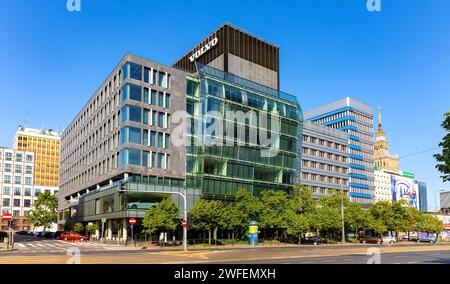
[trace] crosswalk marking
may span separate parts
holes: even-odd
[[[75,242],[59,240],[49,241],[51,240],[44,240],[40,241],[25,242],[17,243],[17,247],[24,253],[41,253],[45,252],[50,253],[65,253],[68,249],[76,247],[82,251],[101,251],[124,250],[129,250],[129,248],[115,244],[96,243],[88,242]]]

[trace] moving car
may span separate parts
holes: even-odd
[[[417,242],[417,243],[426,242],[430,243],[434,243],[436,242],[436,238],[434,236],[430,235],[431,236],[422,236],[418,237]]]
[[[60,234],[60,239],[65,240],[82,241],[86,241],[88,240],[88,236],[85,236],[79,233],[73,232],[65,232]]]
[[[391,236],[384,236],[382,237],[383,243],[386,243],[393,244],[397,242],[397,239],[395,237]]]
[[[364,244],[381,244],[379,245],[383,244],[383,239],[380,237],[364,237],[362,238],[361,238],[360,242]]]
[[[61,239],[61,235],[62,233],[63,235],[64,231],[58,231],[54,233],[53,233],[52,237],[54,238],[52,239]]]
[[[316,246],[322,243],[322,240],[318,237],[309,237],[301,240],[301,244],[311,244]]]

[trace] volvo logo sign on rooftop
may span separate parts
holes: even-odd
[[[191,62],[193,62],[204,54],[211,49],[216,46],[218,42],[218,38],[216,36],[214,39],[205,45],[197,51],[192,55],[189,58]]]

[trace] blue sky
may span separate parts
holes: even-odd
[[[28,127],[61,129],[67,125],[124,55],[129,52],[170,65],[221,24],[229,22],[281,46],[281,90],[298,96],[304,111],[343,97],[349,96],[372,105],[375,111],[379,104],[383,108],[384,128],[391,143],[391,153],[401,155],[401,168],[415,173],[418,178],[427,182],[429,191],[428,197],[430,209],[434,209],[435,192],[443,189],[450,190],[450,184],[443,184],[439,177],[432,154],[438,150],[412,156],[408,155],[437,147],[444,134],[440,127],[443,113],[450,110],[450,0],[382,0],[382,12],[371,13],[366,10],[366,0],[305,0],[288,2],[276,1],[167,1],[81,0],[82,11],[69,13],[66,9],[66,0],[3,0],[0,5],[0,81],[1,89],[0,120],[2,124],[0,134],[0,145],[10,147],[18,125],[23,124],[28,111]]]

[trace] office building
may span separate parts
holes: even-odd
[[[257,196],[264,190],[273,189],[291,192],[298,177],[300,160],[299,149],[301,126],[301,109],[295,97],[278,91],[278,48],[230,25],[224,25],[171,67],[129,54],[125,56],[63,133],[61,144],[61,179],[59,201],[59,225],[69,222],[97,223],[105,227],[104,231],[96,233],[108,238],[128,239],[128,217],[137,217],[136,231],[140,230],[145,212],[165,197],[172,196],[181,210],[183,206],[178,194],[187,191],[189,209],[198,198],[217,199],[232,199],[236,190],[243,188]],[[222,127],[224,136],[217,132]]]
[[[43,130],[20,127],[19,128],[14,138],[14,149],[18,151],[30,151],[35,154],[34,185],[44,187],[48,187],[57,188],[59,185],[59,173],[60,151],[60,144],[61,134],[52,130]]]
[[[374,176],[373,143],[373,112],[371,107],[365,104],[351,98],[345,98],[338,101],[325,105],[313,110],[304,113],[304,119],[311,122],[343,131],[347,134],[350,142],[348,143],[349,152],[348,156],[349,160],[349,177],[350,197],[351,201],[360,203],[366,206],[373,203],[375,199]]]
[[[450,214],[450,191],[441,191],[440,193],[439,191],[440,196],[440,200],[439,204],[436,205],[439,206],[440,210],[448,214],[449,212]]]
[[[0,211],[2,216],[8,213],[12,215],[16,225],[16,230],[30,230],[32,226],[27,220],[34,201],[40,192],[33,189],[33,177],[34,161],[35,157],[33,152],[19,151],[4,148],[0,148]],[[0,230],[7,230],[7,222],[2,222]]]
[[[374,174],[375,180],[374,179],[375,191],[375,203],[383,201],[386,202],[392,202],[392,198],[391,177],[391,173],[381,170],[375,170]]]
[[[348,162],[348,153],[347,151],[348,137],[344,132],[307,121],[303,121],[303,136],[301,160],[302,158],[301,173],[299,183],[311,187],[314,197],[327,194],[334,193],[333,191],[337,189],[347,191],[349,190],[348,173],[349,169]]]
[[[428,212],[428,207],[427,188],[427,184],[424,182],[420,182],[418,183],[419,191],[419,210],[423,212]]]

